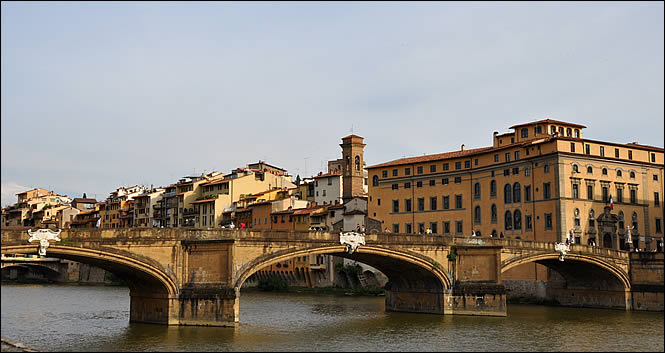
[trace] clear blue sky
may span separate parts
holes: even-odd
[[[261,159],[289,170],[290,174],[312,175],[325,167],[325,161],[341,157],[340,140],[351,132],[366,137],[365,159],[369,166],[403,157],[457,150],[463,142],[469,148],[490,146],[493,131],[508,132],[511,125],[546,118],[586,124],[585,137],[598,140],[663,146],[664,90],[664,2],[556,2],[552,3],[444,2],[365,2],[343,3],[264,2],[248,3],[210,2],[47,3],[1,2],[1,154],[2,206],[16,201],[15,193],[39,186],[78,198],[83,193],[101,200],[118,187],[139,184],[169,185],[185,175],[215,170],[224,172]]]

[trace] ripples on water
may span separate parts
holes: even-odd
[[[507,318],[450,316],[385,312],[384,297],[350,297],[273,293],[242,293],[240,301],[240,325],[236,328],[167,326],[129,323],[129,297],[127,288],[47,285],[2,285],[2,335],[45,351],[660,351],[664,351],[663,336],[664,322],[663,313],[653,313],[537,306],[509,305]]]

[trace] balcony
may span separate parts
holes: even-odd
[[[194,209],[183,209],[183,214],[184,216],[193,215],[198,215],[199,213],[199,211]]]
[[[326,264],[310,264],[309,268],[312,270],[326,270],[327,268]]]

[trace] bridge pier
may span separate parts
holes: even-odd
[[[506,297],[504,286],[489,282],[487,283],[474,283],[456,284],[451,293],[446,293],[444,296],[446,307],[444,314],[453,315],[501,316],[507,316]]]
[[[169,325],[206,326],[234,327],[238,324],[239,306],[239,298],[234,289],[186,289],[177,297],[160,296],[139,294],[130,294],[130,322],[136,322]]]
[[[180,296],[176,301],[174,311],[178,316],[178,321],[180,325],[206,326],[225,326],[233,327],[237,326],[239,317],[239,291],[233,288],[198,288],[194,289],[186,289],[181,292]]]
[[[452,266],[451,271],[454,275],[455,280],[452,289],[444,296],[446,307],[444,314],[460,315],[507,316],[506,297],[506,290],[501,281],[501,246],[469,246],[459,245],[451,248],[451,253],[455,254],[454,260],[450,261]]]
[[[442,292],[428,291],[400,290],[396,288],[390,289],[386,287],[385,302],[385,310],[395,312],[427,313],[432,314],[444,314],[444,297]]]
[[[135,322],[170,325],[178,325],[177,317],[173,318],[172,310],[179,299],[176,298],[170,298],[165,295],[161,295],[138,293],[132,293],[130,290],[130,322]]]

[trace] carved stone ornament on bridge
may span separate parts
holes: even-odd
[[[564,257],[570,250],[570,246],[564,243],[556,243],[555,246],[555,250],[560,252],[559,259],[559,261],[564,261]]]
[[[46,250],[49,246],[49,240],[60,241],[61,239],[57,236],[61,233],[61,229],[56,232],[49,229],[39,229],[34,232],[29,229],[28,233],[30,237],[27,242],[32,242],[33,240],[37,240],[40,242],[39,253],[40,256],[46,256]]]
[[[357,250],[360,245],[365,245],[365,238],[362,234],[354,232],[346,232],[344,233],[340,232],[340,244],[346,244],[346,252],[351,254]]]

